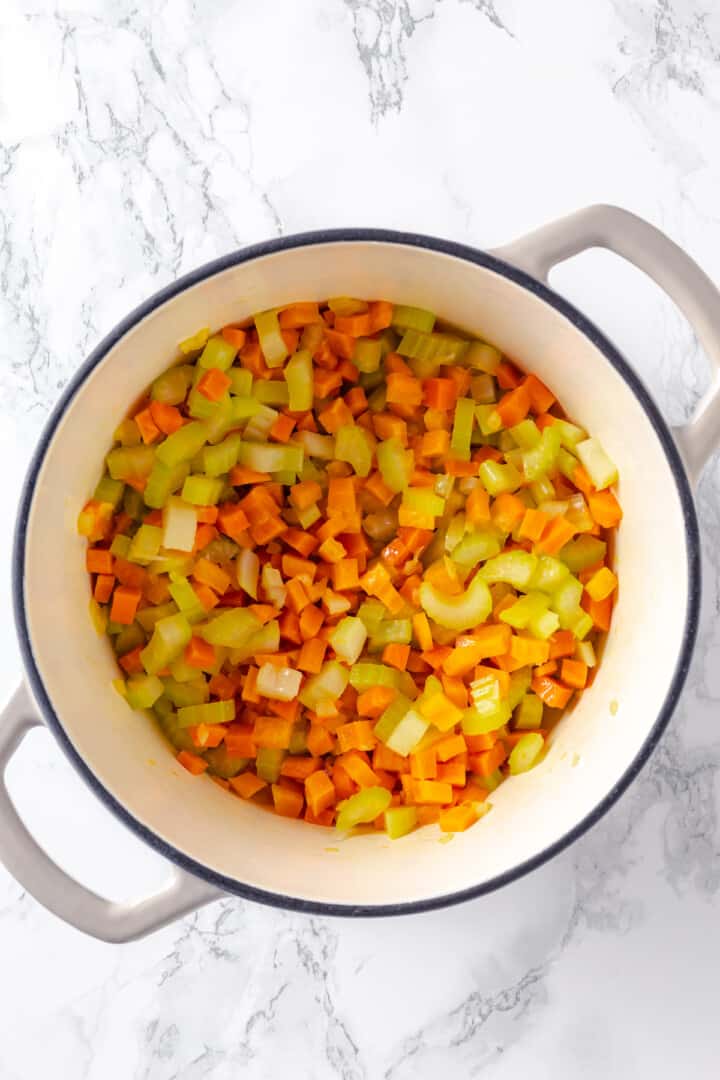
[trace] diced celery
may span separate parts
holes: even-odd
[[[143,630],[148,633],[152,631],[155,625],[159,620],[168,616],[176,614],[178,610],[177,605],[173,602],[169,602],[165,604],[151,606],[138,610],[136,616],[136,620]]]
[[[391,800],[391,794],[386,788],[377,786],[364,788],[349,798],[342,804],[336,820],[336,827],[338,831],[345,832],[360,824],[372,822],[389,807]]]
[[[205,757],[212,773],[224,779],[228,779],[238,775],[244,771],[250,763],[250,759],[236,756],[229,754],[225,746],[221,745],[205,751]]]
[[[216,444],[222,441],[231,429],[237,426],[233,401],[227,393],[217,404],[217,410],[205,421],[207,429],[207,438],[209,443]]]
[[[357,615],[363,622],[369,634],[372,635],[376,633],[380,625],[389,614],[387,608],[380,601],[372,599],[368,599],[361,604],[358,610]]]
[[[230,398],[232,420],[236,423],[245,420],[256,417],[264,408],[257,399],[246,395],[234,396]],[[267,433],[263,432],[263,439]]]
[[[455,457],[466,461],[470,460],[470,453],[471,439],[476,407],[472,398],[463,397],[458,400],[455,408],[451,440],[451,449]]]
[[[529,665],[515,671],[510,674],[510,683],[506,699],[509,707],[512,710],[517,706],[530,687],[532,679],[532,669]]]
[[[569,629],[578,611],[583,590],[582,584],[574,577],[570,576],[553,592],[551,600],[551,607],[560,616],[560,624],[563,629]]]
[[[491,776],[483,777],[476,775],[473,780],[480,786],[491,792],[495,791],[503,781],[505,778],[499,768],[489,775]]]
[[[171,494],[179,490],[182,486],[189,472],[190,467],[188,462],[182,462],[173,466],[169,466],[156,459],[149,477],[143,495],[143,499],[147,506],[158,510],[165,506]]]
[[[502,360],[502,355],[500,351],[494,347],[482,341],[474,341],[470,343],[467,353],[464,358],[465,363],[473,369],[492,374],[496,371]]]
[[[202,452],[203,460],[203,471],[209,477],[218,477],[229,472],[237,462],[241,439],[238,433],[231,433],[222,442],[214,446],[205,446]]]
[[[307,742],[308,724],[306,720],[300,720],[295,723],[292,730],[288,747],[288,753],[292,755],[298,755],[307,753]]]
[[[367,637],[367,630],[363,622],[359,617],[347,616],[339,621],[328,637],[329,643],[339,658],[349,664],[354,664],[362,653]]]
[[[286,751],[282,749],[276,749],[259,746],[255,763],[257,776],[269,783],[276,783],[279,778],[281,766],[286,755]]]
[[[269,310],[255,315],[255,325],[258,333],[259,343],[267,366],[271,368],[281,367],[288,354],[279,324],[278,316],[276,310]]]
[[[574,472],[579,463],[576,457],[563,447],[561,447],[557,455],[556,465],[559,471],[572,482],[574,477]]]
[[[385,812],[385,830],[389,838],[393,839],[397,839],[411,832],[417,826],[417,809],[413,806],[398,806],[396,807],[389,807]]]
[[[288,401],[291,411],[305,411],[311,409],[313,402],[313,371],[312,358],[309,351],[302,349],[291,356],[285,368],[284,374],[288,391]]]
[[[498,433],[502,428],[502,421],[500,415],[493,404],[475,404],[475,415],[481,434],[486,437]]]
[[[547,500],[554,498],[555,490],[551,480],[546,476],[541,476],[530,484],[530,491],[536,503],[539,504]]]
[[[89,604],[89,611],[92,623],[96,632],[99,636],[103,636],[108,628],[108,617],[107,608],[98,604],[98,602],[91,596]]]
[[[515,745],[509,757],[509,771],[512,776],[529,770],[537,764],[544,746],[544,740],[541,734],[532,732],[522,736]]]
[[[522,699],[514,712],[513,719],[515,728],[522,730],[530,730],[539,728],[542,724],[543,710],[543,701],[533,693],[526,693]]]
[[[557,428],[560,434],[560,441],[563,446],[575,453],[578,443],[587,437],[586,433],[584,429],[566,420],[555,418],[552,427]]]
[[[578,573],[599,562],[604,559],[607,549],[606,542],[590,535],[583,535],[571,541],[560,550],[559,557],[572,573]]]
[[[245,440],[254,443],[263,443],[267,441],[270,430],[280,415],[278,411],[268,406],[257,403],[257,408],[249,421],[246,425],[243,434]]]
[[[348,317],[357,314],[362,314],[368,311],[368,303],[364,300],[356,298],[341,296],[328,299],[328,306],[333,313],[341,317]]]
[[[121,656],[130,651],[139,644],[144,644],[145,640],[145,634],[137,622],[133,622],[131,625],[125,626],[115,639],[113,644],[117,655]]]
[[[155,675],[144,675],[138,674],[130,677],[125,683],[125,694],[128,704],[134,709],[143,709],[152,707],[164,691],[163,682]]]
[[[158,620],[155,624],[151,640],[140,655],[140,659],[145,669],[148,674],[156,674],[164,668],[182,652],[190,640],[192,633],[190,624],[182,613],[177,613]]]
[[[250,371],[242,367],[234,366],[226,371],[227,376],[231,379],[231,384],[229,389],[231,394],[241,398],[248,398],[252,396],[253,377]]]
[[[302,510],[296,510],[298,522],[303,529],[307,530],[320,519],[322,515],[316,503]]]
[[[222,613],[204,626],[198,628],[199,635],[210,644],[237,648],[242,647],[261,626],[260,621],[254,613],[244,608],[233,608]]]
[[[263,404],[276,407],[289,405],[289,390],[286,382],[277,380],[259,380],[255,382],[252,393],[253,397]]]
[[[197,680],[198,672],[198,668],[188,664],[184,659],[184,655],[181,655],[169,664],[169,669],[171,677],[179,683],[193,682]]]
[[[125,488],[124,482],[121,480],[113,479],[106,473],[98,483],[93,494],[93,499],[99,502],[109,503],[116,511],[122,500]]]
[[[526,629],[531,621],[547,611],[550,599],[544,593],[535,591],[522,596],[511,605],[500,613],[499,619],[516,629]]]
[[[455,630],[473,629],[484,622],[492,609],[492,599],[485,580],[477,574],[466,590],[458,595],[449,596],[441,593],[430,582],[424,581],[419,588],[420,603],[429,617],[443,627]]]
[[[382,685],[395,687],[405,693],[406,689],[405,685],[406,681],[400,676],[408,676],[408,672],[401,672],[382,664],[366,662],[355,663],[349,674],[350,685],[360,693],[372,687]],[[410,691],[410,695],[417,696],[417,691],[411,676],[409,680],[415,692]]]
[[[297,696],[302,678],[301,672],[288,667],[280,667],[266,661],[259,669],[256,684],[259,694],[269,699],[286,702],[294,700]]]
[[[471,382],[471,395],[474,401],[478,404],[493,404],[496,400],[496,385],[494,380],[490,374],[481,374],[472,377]]]
[[[565,563],[552,556],[543,555],[539,557],[537,567],[529,583],[531,588],[547,593],[552,593],[569,576],[569,570]]]
[[[324,461],[332,460],[335,456],[335,439],[331,436],[309,431],[300,431],[297,436],[297,442],[303,447],[305,452],[309,457]]]
[[[511,464],[504,464],[490,460],[486,460],[479,465],[479,476],[484,487],[491,495],[496,496],[504,492],[511,492],[517,490],[522,485],[522,476],[516,467]]]
[[[163,523],[162,544],[163,548],[179,551],[192,552],[194,545],[197,526],[197,514],[194,506],[177,497],[170,497],[163,510]]]
[[[346,688],[351,674],[342,664],[335,660],[331,660],[324,663],[319,673],[309,678],[301,689],[299,696],[301,703],[310,709],[315,709],[320,702],[328,699],[334,702],[342,695]]]
[[[399,694],[383,712],[373,730],[378,739],[401,756],[406,756],[414,750],[428,729],[429,723],[404,695]]]
[[[189,623],[194,624],[203,620],[206,615],[205,609],[191,585],[185,577],[180,577],[179,579],[171,582],[169,586],[169,591],[179,610],[185,617]]]
[[[426,516],[438,517],[444,513],[445,507],[445,500],[426,487],[418,488],[407,487],[404,491],[402,496],[401,505]]]
[[[135,421],[130,418],[126,418],[118,426],[113,435],[113,439],[118,442],[124,447],[138,446],[142,441],[139,429]]]
[[[383,346],[381,341],[369,338],[357,338],[353,356],[353,362],[360,372],[369,373],[377,371],[379,369],[383,353]]]
[[[533,617],[528,624],[528,628],[533,636],[542,640],[546,640],[550,637],[558,630],[560,623],[559,617],[556,613],[546,610]]]
[[[368,397],[368,406],[370,411],[376,413],[384,410],[387,403],[387,394],[385,385],[384,384],[377,387]]]
[[[244,590],[252,599],[257,600],[258,581],[260,565],[258,556],[255,552],[248,549],[241,549],[237,557],[236,568],[237,581],[240,588]]]
[[[515,439],[509,430],[503,430],[498,433],[497,445],[498,449],[505,455],[507,460],[507,455],[511,453],[517,453],[518,448]],[[515,464],[515,460],[511,463]]]
[[[207,420],[214,417],[220,412],[229,408],[229,393],[225,392],[219,400],[210,400],[196,388],[204,373],[197,367],[194,376],[194,384],[188,396],[187,403],[189,415],[196,420]]]
[[[206,506],[216,505],[220,497],[224,486],[222,479],[201,475],[191,475],[186,478],[182,490],[182,497],[185,502],[195,505]]]
[[[209,338],[197,362],[197,368],[208,369],[217,368],[224,371],[231,367],[238,349],[218,334]]]
[[[162,541],[162,528],[155,526],[142,524],[132,539],[127,556],[128,560],[145,566],[154,559],[160,548]]]
[[[129,536],[122,534],[118,534],[114,537],[110,547],[111,552],[115,557],[127,558],[127,554],[130,546],[131,540]]]
[[[523,453],[523,474],[527,482],[533,482],[553,471],[560,448],[561,434],[557,425],[553,424],[544,428],[537,444]]]
[[[267,654],[277,652],[280,646],[280,637],[279,624],[277,620],[271,620],[252,634],[245,644],[232,649],[229,657],[231,664],[236,665],[244,663],[255,655],[260,653]]]
[[[365,429],[354,424],[348,424],[340,427],[336,433],[336,442],[335,455],[338,460],[351,464],[356,474],[362,477],[367,477],[371,469],[373,454]]]
[[[518,589],[526,590],[538,566],[538,560],[536,556],[521,550],[515,550],[500,554],[488,560],[479,572],[487,583],[504,582]]]
[[[467,735],[474,735],[485,734],[498,729],[506,724],[510,717],[510,708],[506,699],[497,699],[487,698],[464,710],[461,721],[462,732]],[[496,679],[491,681],[496,683]]]
[[[261,573],[261,582],[267,601],[279,608],[284,606],[286,598],[286,590],[282,576],[279,571],[268,563],[263,565]]]
[[[399,439],[393,437],[379,443],[376,450],[378,465],[384,482],[391,491],[398,492],[403,491],[409,484],[413,469],[413,457],[412,453],[404,449]]]
[[[183,402],[191,383],[194,371],[193,367],[189,365],[180,365],[169,369],[156,378],[151,387],[151,398],[163,404],[172,405],[177,405]]]
[[[429,311],[405,305],[394,305],[392,325],[402,330],[412,329],[428,333],[432,331],[435,323],[435,315]]]
[[[377,650],[389,644],[410,644],[412,637],[412,624],[410,619],[389,619],[379,623],[377,627],[371,632],[371,643],[373,650]]]
[[[606,453],[598,439],[590,438],[576,444],[576,452],[595,487],[599,490],[603,489],[617,482],[618,476],[618,469]]]
[[[176,708],[201,704],[208,701],[209,692],[205,676],[199,675],[195,681],[181,683],[170,677],[163,677],[164,693]]]
[[[501,541],[497,534],[488,530],[478,530],[466,534],[460,542],[453,550],[450,557],[454,563],[461,567],[470,569],[483,561],[499,554],[502,547]]]
[[[509,429],[509,433],[511,434],[517,446],[523,449],[528,450],[538,445],[541,441],[542,436],[540,430],[532,419],[526,419]]]
[[[304,451],[301,445],[290,444],[282,445],[242,442],[239,449],[238,460],[240,464],[258,471],[274,473],[281,471],[293,472],[295,475],[301,471],[304,457]]]
[[[199,421],[191,421],[180,428],[167,437],[158,447],[157,452],[158,459],[168,466],[174,466],[193,458],[206,443],[208,434],[208,429],[206,424]]]
[[[453,552],[463,538],[466,531],[466,518],[464,512],[458,512],[452,518],[449,523],[445,534],[444,545],[445,551],[449,553]]]
[[[155,459],[156,449],[151,446],[140,445],[112,449],[106,456],[106,461],[109,474],[112,480],[141,479],[150,475]]]
[[[568,521],[573,525],[577,532],[582,533],[588,532],[594,527],[594,522],[590,514],[588,506],[583,495],[579,492],[570,496],[568,509],[565,515]]]
[[[596,667],[597,661],[594,646],[591,641],[577,641],[575,648],[575,654],[576,658],[582,661],[590,668]]]
[[[233,700],[224,700],[210,703],[186,706],[178,709],[177,716],[177,721],[180,727],[188,727],[200,724],[216,724],[229,723],[235,719],[235,706]]]
[[[400,355],[409,358],[411,370],[419,377],[424,378],[435,374],[442,364],[457,362],[467,350],[469,343],[465,340],[453,335],[437,333],[427,333],[407,328],[396,350]]]
[[[590,615],[581,608],[579,606],[574,613],[567,618],[567,629],[570,629],[579,642],[593,629],[594,624]]]

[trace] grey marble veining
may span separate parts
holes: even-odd
[[[5,0],[0,13],[0,429],[6,498],[15,501],[25,466],[49,408],[84,356],[125,312],[180,273],[247,242],[299,229],[348,224],[393,225],[493,246],[545,220],[593,201],[616,201],[660,224],[720,282],[720,10],[714,0],[601,0],[591,5],[569,0],[310,0],[307,4],[172,0],[82,0],[77,4]],[[48,915],[0,871],[0,1077],[33,1080],[62,1068],[69,1080],[228,1080],[295,1075],[310,1080],[426,1080],[450,1069],[457,1076],[568,1078],[715,1076],[720,1052],[715,971],[720,967],[720,830],[717,822],[720,763],[720,474],[716,460],[703,475],[697,496],[705,549],[705,596],[700,637],[687,688],[665,738],[638,780],[598,826],[552,863],[499,893],[450,911],[381,922],[310,919],[225,899],[137,944],[118,949],[86,939]],[[683,318],[638,272],[593,253],[561,267],[553,282],[616,339],[674,425],[687,419],[707,379],[706,365]],[[37,736],[13,765],[10,784],[31,825],[71,870],[112,896],[139,893],[163,871],[97,804],[47,737]],[[19,676],[19,656],[7,619],[0,630],[0,697],[8,697]],[[0,527],[0,602],[8,611],[10,519]],[[58,825],[52,808],[63,805],[69,818]]]

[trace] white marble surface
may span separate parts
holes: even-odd
[[[4,0],[0,10],[0,439],[6,512],[0,522],[0,698],[8,697],[21,673],[8,612],[11,515],[27,460],[50,406],[84,355],[125,311],[185,270],[247,242],[307,228],[356,224],[407,227],[490,247],[558,214],[595,201],[616,201],[664,227],[720,281],[720,11],[715,0],[326,0],[255,2],[167,0]],[[491,897],[445,912],[395,921],[349,922],[294,916],[228,899],[133,946],[114,947],[89,940],[44,912],[0,869],[0,1077],[27,1080],[49,1075],[75,1080],[276,1078],[426,1080],[450,1068],[455,1076],[570,1078],[716,1076],[720,1051],[717,976],[720,965],[720,737],[719,478],[715,462],[700,485],[699,507],[707,554],[703,626],[687,690],[661,746],[630,792],[591,833],[543,870]],[[106,814],[44,733],[31,737],[10,771],[13,792],[27,819],[64,866],[115,898],[140,893],[165,873],[158,860]],[[707,375],[688,328],[669,302],[635,272],[607,255],[593,253],[562,267],[554,283],[598,321],[628,354],[673,424],[687,417]]]

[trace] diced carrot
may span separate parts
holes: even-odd
[[[513,635],[510,642],[510,655],[516,660],[524,665],[544,664],[549,659],[549,645],[547,641],[526,636],[518,635]]]
[[[325,771],[317,770],[305,778],[305,797],[308,805],[314,815],[318,816],[335,804],[336,800],[335,786]]]
[[[86,556],[86,568],[89,573],[108,575],[113,575],[113,570],[114,558],[109,549],[91,547],[87,549]]]
[[[333,564],[331,574],[333,582],[334,588],[340,591],[351,589],[359,588],[358,564],[358,560],[354,558],[343,558]]]
[[[501,388],[507,390],[511,390],[518,387],[522,381],[522,377],[516,367],[508,361],[502,361],[498,366],[493,374]]]
[[[522,539],[528,539],[535,543],[539,541],[549,521],[548,515],[541,511],[533,508],[528,508],[525,512],[517,534]]]
[[[614,494],[610,490],[596,491],[587,493],[587,500],[590,513],[596,523],[605,528],[612,528],[617,526],[622,519],[622,510]]]
[[[192,587],[196,595],[207,612],[211,610],[219,603],[219,598],[215,592],[208,586],[202,583],[195,582]]]
[[[497,732],[491,732],[478,735],[465,735],[465,739],[469,754],[468,763],[468,767],[474,770],[473,756],[492,748],[498,740],[498,736]]]
[[[603,631],[609,631],[611,622],[614,600],[614,595],[612,594],[602,600],[598,601],[594,600],[585,592],[582,597],[581,601],[581,605],[586,612],[591,616],[595,627]]]
[[[327,647],[327,643],[316,638],[312,638],[303,642],[298,659],[297,664],[298,670],[311,674],[316,674],[320,672],[324,660]]]
[[[238,465],[233,467],[229,474],[229,481],[232,486],[240,486],[248,484],[259,484],[271,481],[271,474],[251,469],[247,467]]]
[[[200,551],[207,547],[218,535],[218,530],[213,524],[201,523],[197,527],[195,537],[195,541],[193,549],[193,553]],[[239,543],[241,538],[239,535],[237,539]]]
[[[545,384],[533,374],[528,374],[524,380],[524,384],[529,394],[531,407],[532,411],[537,414],[547,412],[555,402],[555,397]]]
[[[280,775],[296,781],[304,781],[320,767],[320,761],[318,758],[292,755],[285,758],[281,766]]]
[[[124,654],[119,659],[119,664],[127,674],[134,674],[144,672],[144,668],[140,656],[144,646],[141,644]]]
[[[530,407],[530,394],[526,384],[522,383],[504,395],[496,405],[495,409],[502,421],[504,427],[511,427],[519,423],[526,417]]]
[[[208,671],[212,669],[216,662],[216,655],[214,647],[203,639],[198,637],[193,636],[185,649],[184,656],[184,660],[189,666]]]
[[[466,501],[465,508],[466,518],[470,523],[474,525],[490,521],[490,506],[488,493],[478,484],[470,493]]]
[[[209,368],[201,377],[196,386],[197,391],[210,401],[215,402],[219,401],[227,391],[231,384],[230,378],[220,368]]]
[[[201,757],[186,750],[182,750],[177,755],[177,762],[193,775],[199,775],[205,771],[208,767],[208,762]]]
[[[217,747],[224,740],[226,733],[226,729],[225,725],[219,724],[208,724],[203,723],[189,727],[188,732],[195,746],[200,749],[211,749]]]
[[[114,590],[110,616],[111,621],[124,625],[129,625],[134,621],[137,608],[142,596],[141,588],[124,585],[118,585]]]
[[[468,763],[472,771],[485,778],[491,775],[506,759],[508,755],[507,747],[499,740],[489,749],[483,752],[470,755]]]
[[[274,422],[270,428],[269,433],[272,439],[283,443],[287,443],[294,430],[296,421],[291,417],[282,413]]]
[[[177,407],[157,401],[151,401],[149,408],[152,418],[159,431],[166,435],[170,435],[179,429],[185,422],[182,415]]]
[[[512,532],[523,519],[526,513],[526,506],[518,496],[505,492],[497,496],[493,503],[490,516],[493,524],[503,532]]]
[[[453,798],[452,788],[450,784],[444,781],[416,779],[410,777],[408,784],[410,795],[410,803],[418,805],[427,804],[440,806],[450,804]]]
[[[551,675],[555,674],[558,668],[557,660],[553,659],[550,659],[542,664],[535,667],[533,673],[534,677],[539,677],[547,675]]]
[[[93,590],[93,598],[100,604],[104,604],[108,602],[112,594],[116,579],[113,574],[99,574],[96,579]]]
[[[534,677],[531,683],[531,688],[548,707],[562,709],[567,705],[573,693],[573,689],[566,686],[549,676]]]
[[[372,751],[379,741],[373,732],[373,725],[367,720],[357,720],[339,726],[335,733],[338,739],[338,746],[342,753],[352,750]]]
[[[160,436],[161,432],[153,417],[151,409],[148,407],[135,414],[134,419],[140,432],[144,444],[151,444]]]
[[[298,510],[303,511],[319,501],[322,495],[322,490],[319,484],[315,481],[305,481],[291,486],[289,498],[291,502]]]
[[[448,833],[460,832],[465,830],[477,822],[479,815],[477,810],[469,803],[465,803],[446,810],[440,814],[438,821],[441,831]]]
[[[259,777],[253,772],[247,771],[235,777],[230,778],[229,783],[232,790],[243,799],[250,799],[260,791],[267,787],[267,782]]]
[[[575,689],[583,689],[586,685],[588,673],[588,667],[584,662],[572,659],[566,658],[562,660],[561,673],[561,679],[564,684]]]
[[[536,551],[543,554],[554,555],[571,540],[576,530],[574,526],[563,516],[557,516],[550,519],[543,531],[541,538],[536,545]]]
[[[554,659],[568,656],[572,656],[575,650],[575,638],[571,630],[558,630],[548,639],[550,647],[549,658]]]
[[[384,413],[378,413],[373,416],[373,428],[376,435],[379,439],[385,440],[391,438],[397,438],[405,448],[408,444],[407,425],[403,419],[386,412]]]
[[[299,302],[290,305],[279,312],[278,318],[281,329],[296,329],[322,321],[317,302]]]
[[[378,782],[378,776],[360,754],[356,750],[340,755],[337,759],[337,763],[346,773],[355,784],[362,788],[377,786]]]
[[[192,574],[194,581],[206,585],[211,588],[217,593],[222,594],[227,591],[231,583],[230,575],[225,572],[222,568],[204,558],[201,558],[196,561]]]
[[[244,510],[238,504],[228,503],[224,503],[218,508],[217,523],[218,530],[233,539],[243,534],[250,524],[248,517]]]

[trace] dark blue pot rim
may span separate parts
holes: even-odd
[[[276,907],[325,916],[391,916],[428,911],[479,897],[514,881],[549,861],[595,825],[622,795],[646,763],[671,719],[687,676],[698,628],[701,582],[699,527],[688,479],[674,439],[643,383],[607,337],[571,304],[536,279],[495,256],[458,243],[419,234],[380,229],[350,228],[307,232],[252,245],[205,264],[156,293],[127,316],[99,344],[66,387],[46,425],[30,464],[23,488],[15,530],[13,557],[13,602],[16,627],[28,680],[46,723],[77,770],[107,807],[142,839],[162,855],[189,872],[228,893]],[[169,845],[137,819],[104,787],[72,744],[59,719],[44,686],[32,649],[25,611],[24,579],[25,538],[37,477],[54,434],[68,406],[87,377],[125,334],[162,304],[192,286],[224,270],[255,259],[294,248],[345,242],[376,242],[415,247],[445,254],[491,270],[519,285],[559,312],[594,344],[623,379],[642,406],[656,434],[675,479],[685,523],[688,557],[688,597],[682,645],[664,704],[634,760],[614,786],[589,814],[552,845],[506,872],[476,886],[420,901],[372,906],[320,902],[268,892],[217,873]]]

